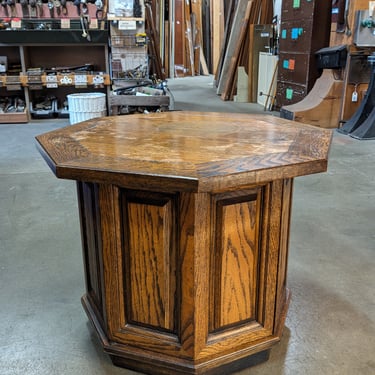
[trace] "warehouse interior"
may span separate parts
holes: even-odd
[[[375,346],[374,263],[374,213],[375,151],[372,141],[362,141],[334,132],[327,173],[297,178],[295,182],[290,246],[288,284],[293,294],[281,342],[271,350],[270,359],[264,363],[237,373],[242,375],[283,374],[352,374],[371,375],[375,368],[373,354]],[[0,244],[1,274],[1,324],[0,368],[3,375],[27,374],[31,375],[52,374],[137,374],[133,371],[114,367],[108,357],[104,354],[79,302],[85,288],[82,267],[81,245],[78,220],[75,182],[58,179],[53,175],[35,147],[34,136],[67,125],[66,120],[50,120],[22,125],[1,125],[1,240]],[[249,104],[225,105],[212,93],[211,77],[192,77],[183,82],[179,79],[171,80],[170,85],[175,97],[175,109],[203,110],[198,97],[205,96],[205,110],[243,112],[264,111]]]
[[[0,113],[0,330],[0,374],[5,375],[57,375],[64,374],[123,375],[142,374],[131,369],[114,366],[106,353],[80,302],[86,290],[76,183],[56,177],[36,147],[35,137],[44,133],[69,127],[82,120],[95,121],[96,117],[116,116],[130,118],[134,112],[190,111],[235,113],[285,119],[328,130],[332,132],[327,172],[295,177],[290,229],[287,284],[292,294],[281,340],[272,347],[268,360],[240,370],[228,368],[227,372],[239,375],[349,374],[372,375],[375,371],[375,278],[374,274],[375,234],[375,165],[375,122],[363,121],[363,116],[371,120],[372,95],[367,93],[371,87],[372,47],[359,45],[363,37],[367,43],[373,25],[363,27],[357,35],[354,31],[360,16],[367,21],[374,5],[362,0],[334,1],[327,6],[329,30],[321,36],[321,44],[310,40],[312,49],[309,53],[290,51],[286,39],[282,48],[283,14],[289,9],[312,20],[311,31],[318,27],[322,17],[322,1],[190,1],[191,5],[211,6],[211,18],[218,17],[220,21],[221,45],[210,44],[209,50],[202,48],[194,71],[194,55],[184,46],[186,56],[164,53],[160,53],[161,60],[155,59],[155,41],[166,41],[168,26],[160,16],[181,2],[156,1],[141,3],[144,7],[150,2],[156,29],[165,36],[141,45],[151,62],[146,71],[137,68],[137,73],[153,75],[152,86],[140,85],[143,95],[128,95],[129,77],[123,77],[130,72],[124,57],[123,35],[113,30],[110,46],[100,36],[100,28],[92,31],[89,59],[98,59],[101,72],[85,72],[86,80],[52,88],[56,81],[46,82],[47,72],[31,69],[44,64],[45,47],[52,48],[51,63],[56,65],[62,57],[58,51],[65,42],[20,43],[9,34],[0,41],[0,63],[22,71],[16,80],[9,80],[10,70],[0,74],[0,96],[9,109],[8,97],[17,97],[19,110]],[[251,47],[252,32],[264,33],[263,23],[280,33],[280,43],[265,58],[267,84],[262,96],[251,77],[250,66],[256,65],[252,52],[230,45],[228,32],[227,45],[223,48],[227,26],[241,15],[258,21],[236,31],[240,33],[233,41],[246,40]],[[106,96],[104,107],[86,112],[66,108],[67,96],[79,93],[86,97],[94,92]],[[303,62],[303,82],[299,81],[299,58],[319,59],[326,55],[315,55],[315,51],[328,46],[328,55],[339,59],[322,69],[313,69],[311,64]],[[48,93],[47,107],[35,107],[41,93]],[[72,28],[78,19],[79,35],[87,20],[84,12],[82,19],[72,17]],[[8,5],[0,10],[0,19],[16,11]],[[88,12],[95,20],[98,4],[88,3]],[[340,31],[340,9],[346,14],[344,32]],[[75,12],[77,5],[67,1],[67,12]],[[287,30],[293,32],[292,20],[285,18]],[[82,43],[68,47],[77,55]],[[70,65],[81,65],[82,58],[73,58]],[[46,20],[50,19],[48,4],[44,3]],[[304,7],[312,4],[313,14],[307,14]],[[63,78],[73,78],[70,71],[61,73]],[[24,32],[13,25],[11,34]],[[225,64],[225,51],[233,51]],[[16,2],[15,9],[21,12],[21,3]],[[63,18],[55,8],[54,18]],[[146,77],[136,78],[137,86]],[[189,43],[185,29],[182,38]],[[117,51],[113,43],[117,40],[120,44]]]

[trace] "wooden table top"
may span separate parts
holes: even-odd
[[[167,186],[169,190],[192,191],[210,191],[230,188],[326,171],[328,154],[332,134],[329,130],[298,123],[268,115],[198,112],[186,112],[182,111],[97,118],[40,135],[37,139],[40,151],[57,177],[84,181],[120,183],[121,187],[159,189]]]

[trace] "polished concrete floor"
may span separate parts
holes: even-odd
[[[131,371],[114,367],[101,349],[88,323],[80,302],[84,286],[75,184],[71,181],[57,180],[35,148],[34,135],[67,125],[67,120],[44,120],[22,125],[0,124],[0,375],[136,375]],[[282,340],[272,349],[269,361],[238,373],[244,375],[375,375],[375,141],[359,141],[334,132],[328,173],[296,178],[295,184],[288,278],[292,299]],[[216,96],[211,77],[173,79],[168,83],[175,98],[175,109],[227,111],[264,113],[261,106],[222,101]]]

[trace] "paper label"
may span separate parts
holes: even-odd
[[[61,29],[70,29],[70,19],[66,18],[62,18],[64,19],[61,19]]]
[[[57,76],[55,75],[47,75],[46,78],[46,82],[53,83],[55,83],[56,82],[57,84]]]
[[[121,30],[136,30],[136,21],[122,20],[118,22],[118,29]]]
[[[87,75],[81,75],[77,74],[74,76],[74,80],[75,84],[87,84]]]
[[[90,21],[89,25],[89,29],[98,29],[98,19],[96,18],[92,18]]]
[[[19,19],[15,20],[12,20],[11,23],[11,28],[16,29],[20,29],[21,27],[21,20],[17,20]]]

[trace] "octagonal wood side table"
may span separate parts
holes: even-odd
[[[151,374],[220,374],[233,372],[267,358],[270,348],[281,339],[290,296],[287,286],[287,258],[293,184],[294,177],[326,171],[331,131],[270,116],[224,113],[182,112],[167,112],[158,114],[106,117],[90,120],[37,136],[37,142],[41,153],[58,178],[77,180],[77,185],[86,285],[86,292],[81,301],[105,351],[116,365]]]

